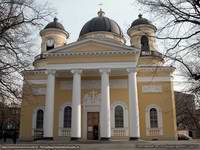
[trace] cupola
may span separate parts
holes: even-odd
[[[64,26],[60,23],[59,23],[57,18],[54,18],[54,20],[45,26],[45,27],[40,33],[41,39],[42,37],[42,42],[41,46],[42,52],[43,52],[59,47],[64,45],[67,44],[67,40],[69,36],[69,33],[65,30]]]
[[[111,40],[115,42],[121,43],[125,43],[125,40],[121,29],[117,23],[113,20],[107,17],[105,17],[105,12],[101,11],[103,10],[101,8],[100,11],[96,14],[98,14],[98,16],[93,18],[86,23],[82,28],[79,36],[79,40],[81,40],[87,38],[95,38],[105,40]]]

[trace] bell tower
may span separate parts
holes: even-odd
[[[41,29],[40,35],[42,39],[41,48],[42,53],[58,47],[63,46],[66,44],[67,44],[67,40],[69,37],[69,33],[65,30],[64,26],[60,23],[59,23],[57,18],[54,18],[53,22],[50,22],[42,31]]]
[[[132,22],[131,26],[128,30],[127,32],[130,38],[130,40],[131,46],[137,48],[141,50],[140,55],[139,64],[143,64],[147,65],[152,64],[158,64],[163,62],[162,54],[157,51],[157,47],[156,40],[155,36],[157,29],[150,21],[145,18],[144,19],[140,13],[137,20],[136,18],[136,20]]]

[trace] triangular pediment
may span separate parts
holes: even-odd
[[[125,45],[121,45],[116,43],[105,41],[93,39],[87,39],[79,41],[61,47],[57,48],[49,51],[49,53],[64,53],[70,51],[70,52],[72,51],[76,52],[81,51],[81,52],[86,51],[106,51],[127,50],[138,50],[131,47]]]

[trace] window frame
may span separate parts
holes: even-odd
[[[71,128],[72,118],[72,107],[70,106],[65,106],[63,110],[63,128]],[[66,109],[69,108],[69,109],[67,112]],[[68,113],[70,114],[67,114]]]
[[[114,124],[115,128],[124,128],[124,110],[123,106],[119,105],[116,105],[114,108]],[[115,109],[120,108],[121,110],[120,109],[121,113],[120,111],[121,114],[119,114],[119,111],[118,114],[115,112],[118,111]],[[121,116],[116,116],[116,114],[118,115],[119,115]],[[120,117],[122,118],[119,118]]]
[[[36,129],[43,129],[44,127],[44,111],[42,109],[38,109],[36,113],[36,127],[35,125]],[[41,113],[42,111],[42,117],[38,115],[40,115],[41,115],[41,114],[39,114],[40,111]]]
[[[149,113],[150,127],[151,128],[158,128],[159,124],[158,126],[158,112],[156,108],[150,108]]]

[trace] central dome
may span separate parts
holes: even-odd
[[[87,22],[83,27],[80,33],[79,37],[80,37],[86,34],[93,32],[103,31],[104,32],[109,32],[121,37],[123,37],[123,34],[118,24],[113,20],[106,17],[104,17],[104,13],[101,9],[98,13],[98,17],[96,17]]]

